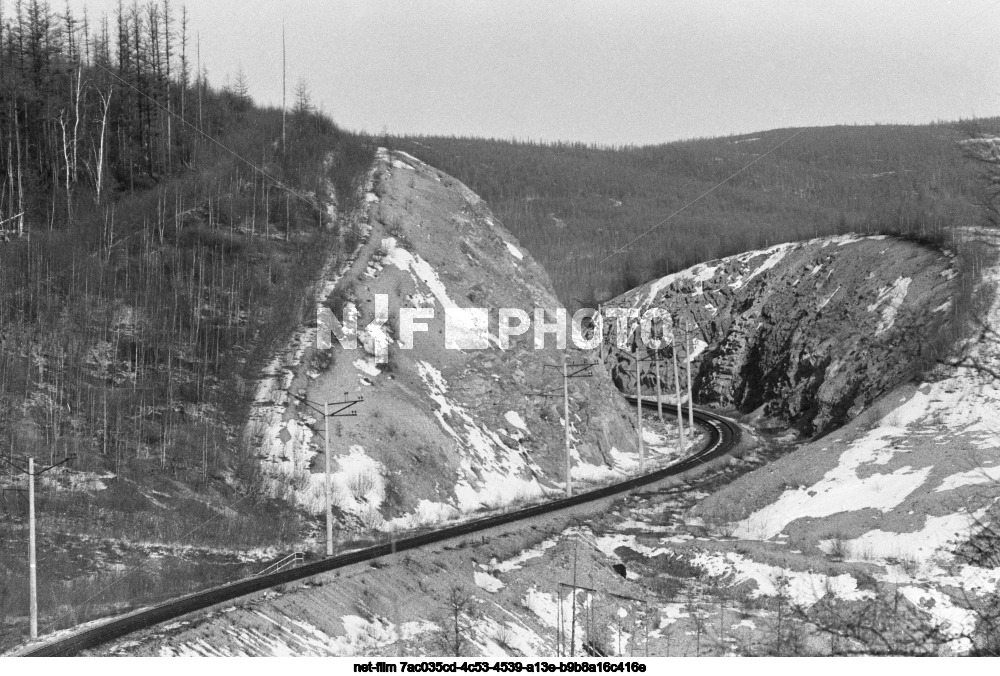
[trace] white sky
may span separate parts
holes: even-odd
[[[650,143],[789,126],[884,122],[918,122],[1000,114],[1000,0],[686,0],[631,0],[627,2],[580,0],[244,0],[235,4],[213,0],[187,0],[192,30],[200,31],[202,58],[217,84],[242,63],[255,97],[264,102],[281,103],[281,23],[285,22],[288,42],[289,100],[297,77],[306,78],[314,99],[343,126],[353,129],[609,143]],[[112,11],[118,0],[88,0],[91,15]]]

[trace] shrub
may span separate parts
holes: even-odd
[[[376,486],[377,478],[372,470],[367,469],[358,472],[354,474],[349,478],[348,485],[354,497],[358,502],[362,502],[366,500],[368,495]]]

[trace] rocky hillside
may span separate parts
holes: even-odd
[[[712,261],[643,285],[606,304],[641,310],[662,306],[678,319],[690,319],[696,401],[755,414],[779,425],[793,425],[806,435],[825,434],[857,414],[877,398],[921,368],[929,342],[948,318],[955,274],[947,256],[917,243],[876,236],[862,238],[846,236],[786,244]],[[634,389],[634,361],[608,342],[613,378],[622,388]],[[643,387],[649,392],[655,385],[654,365],[649,361],[643,365]]]
[[[320,515],[324,504],[322,403],[363,396],[357,417],[330,419],[335,512],[346,534],[413,526],[563,490],[563,429],[561,400],[539,394],[562,389],[560,373],[561,355],[550,336],[546,350],[533,350],[532,333],[513,338],[508,350],[498,349],[496,308],[558,308],[547,274],[494,218],[484,203],[461,183],[406,154],[382,151],[373,175],[366,222],[357,232],[358,250],[344,270],[328,270],[320,296],[337,318],[358,314],[359,349],[316,349],[316,327],[302,331],[273,366],[271,376],[260,386],[259,413],[249,432],[262,449],[262,467],[271,477],[276,493]],[[571,380],[570,420],[576,481],[614,479],[635,466],[635,432],[626,406],[599,365],[593,378]],[[434,308],[434,319],[420,320],[428,330],[414,334],[412,349],[404,349],[397,320],[399,308]],[[450,349],[444,331],[446,312],[489,349]],[[388,322],[381,328],[366,328],[376,313],[377,294],[388,295]],[[489,308],[489,325],[479,325],[470,307]],[[594,360],[597,354],[572,352],[572,361]],[[375,359],[381,347],[388,348],[387,364]]]
[[[996,441],[1000,428],[1000,385],[995,368],[1000,352],[996,329],[1000,322],[1000,305],[995,300],[979,319],[985,329],[956,348],[958,368],[942,364],[919,381],[896,388],[849,425],[733,482],[701,503],[693,512],[714,528],[742,542],[730,546],[745,549],[752,540],[759,545],[755,553],[795,552],[798,565],[819,568],[840,564],[853,564],[859,579],[874,579],[880,598],[903,598],[930,615],[930,625],[940,632],[947,650],[959,651],[995,649],[1000,569],[996,555],[998,481],[1000,477],[1000,449]],[[973,234],[982,248],[1000,252],[994,233]],[[995,263],[984,272],[985,284],[995,286],[1000,277],[1000,270]]]

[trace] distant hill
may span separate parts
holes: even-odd
[[[645,281],[686,268],[699,262],[780,243],[831,234],[901,234],[937,242],[946,241],[953,227],[979,220],[977,166],[964,157],[958,142],[974,133],[996,133],[1000,118],[966,123],[942,123],[917,126],[889,125],[782,129],[738,136],[693,140],[646,147],[603,147],[447,137],[407,137],[390,139],[392,144],[457,177],[484,198],[504,224],[549,272],[559,298],[570,307],[605,300]]]

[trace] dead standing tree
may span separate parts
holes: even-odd
[[[475,609],[474,604],[474,596],[460,586],[455,585],[450,588],[445,598],[444,604],[447,614],[446,618],[447,626],[443,628],[440,637],[444,648],[452,655],[456,657],[461,656],[467,646],[472,628],[472,616]]]

